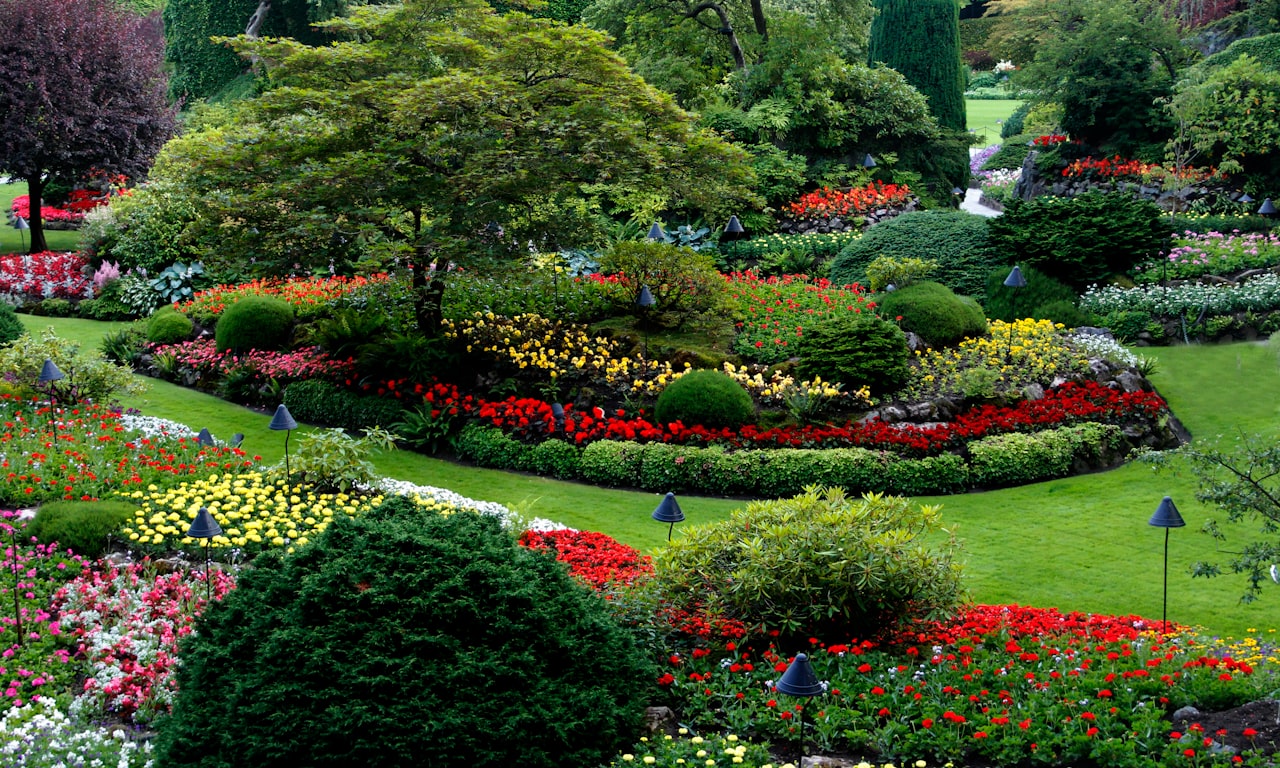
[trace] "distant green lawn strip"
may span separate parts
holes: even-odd
[[[987,146],[1000,141],[1001,124],[1022,102],[1018,100],[966,100],[967,128],[982,139],[976,146]]]
[[[1236,577],[1191,580],[1187,569],[1196,559],[1218,557],[1218,544],[1197,530],[1211,511],[1194,501],[1195,484],[1188,472],[1157,474],[1147,465],[1138,462],[1112,471],[991,492],[919,499],[943,505],[945,522],[963,544],[967,584],[974,601],[991,603],[1006,602],[1108,613],[1135,613],[1159,619],[1164,532],[1145,523],[1163,496],[1172,494],[1189,526],[1170,535],[1170,620],[1201,625],[1217,633],[1240,636],[1247,627],[1275,627],[1277,593],[1246,607],[1237,603],[1243,587]],[[547,517],[577,528],[600,531],[651,553],[665,541],[666,528],[649,518],[659,499],[658,495],[606,489],[464,466],[406,451],[375,455],[374,464],[387,476],[450,489],[468,497],[504,503],[530,516]],[[1162,361],[1154,380],[1191,432],[1202,438],[1218,432],[1275,432],[1280,390],[1276,353],[1263,345],[1235,345],[1143,350]],[[244,431],[246,450],[270,462],[282,459],[283,437],[266,429],[270,416],[164,382],[149,380],[151,392],[123,403],[147,413],[210,429],[220,439]],[[30,329],[50,325],[93,350],[103,329],[116,324],[22,316]],[[675,528],[722,519],[742,501],[680,497],[688,522]],[[1221,549],[1240,545],[1239,529]]]
[[[21,232],[8,225],[7,213],[11,210],[13,199],[28,192],[27,184],[22,181],[8,184],[0,184],[0,222],[5,225],[0,227],[0,254],[25,252],[30,244],[29,232]],[[45,229],[45,235],[48,249],[58,251],[69,251],[78,249],[79,235],[78,230],[53,230]]]

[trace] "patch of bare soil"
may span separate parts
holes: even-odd
[[[1280,753],[1280,700],[1266,699],[1248,703],[1242,706],[1220,712],[1202,713],[1191,718],[1174,722],[1175,729],[1185,733],[1198,724],[1205,736],[1242,751],[1257,750],[1265,754]]]

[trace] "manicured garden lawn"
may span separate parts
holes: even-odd
[[[1099,612],[1160,616],[1163,532],[1145,523],[1164,494],[1173,496],[1189,526],[1172,532],[1170,543],[1170,620],[1202,625],[1213,632],[1239,636],[1247,627],[1275,625],[1274,605],[1268,600],[1240,606],[1241,582],[1236,577],[1191,580],[1187,569],[1195,560],[1219,556],[1218,549],[1231,549],[1197,530],[1211,512],[1194,500],[1195,482],[1188,472],[1156,474],[1148,464],[1134,463],[1113,471],[990,492],[920,499],[944,506],[944,519],[965,547],[966,583],[976,602],[1009,602]],[[449,489],[472,498],[503,503],[524,514],[549,518],[577,528],[600,531],[651,553],[665,541],[666,529],[648,517],[660,499],[656,494],[607,489],[460,465],[405,450],[377,455],[373,461],[384,475]],[[1162,362],[1153,379],[1179,416],[1199,440],[1221,432],[1273,430],[1280,394],[1280,369],[1275,351],[1262,344],[1145,349]],[[221,439],[244,431],[246,450],[270,462],[283,457],[283,438],[267,429],[268,416],[208,395],[151,379],[149,393],[125,400],[124,405],[211,431]],[[119,325],[80,320],[21,316],[30,329],[50,326],[91,352],[103,331]],[[722,519],[742,502],[723,499],[680,497],[689,524]]]
[[[4,226],[0,226],[0,254],[7,253],[24,252],[23,242],[30,244],[28,233],[18,231],[8,225],[8,220],[3,218]],[[75,230],[52,230],[46,229],[45,234],[49,250],[66,251],[77,249],[79,241],[79,232]],[[28,193],[26,182],[14,182],[7,184],[0,184],[0,211],[8,212],[14,198]]]
[[[966,100],[967,128],[983,138],[976,146],[984,146],[999,142],[1001,126],[998,121],[1003,122],[1023,101],[1012,100]]]

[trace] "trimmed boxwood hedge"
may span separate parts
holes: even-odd
[[[975,488],[1014,485],[1069,475],[1075,470],[1107,465],[1119,458],[1125,443],[1120,427],[1089,423],[1028,434],[1016,433],[992,436],[971,443],[965,455],[949,453],[921,458],[903,458],[891,452],[861,448],[729,450],[724,448],[603,440],[581,447],[556,439],[533,445],[515,440],[495,427],[474,424],[464,427],[455,446],[460,457],[485,467],[526,471],[608,487],[631,487],[648,491],[773,498],[798,494],[810,485],[839,486],[853,493],[882,492],[913,496],[955,493]]]

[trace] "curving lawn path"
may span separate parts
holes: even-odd
[[[1174,498],[1188,526],[1172,532],[1169,559],[1169,619],[1202,626],[1214,633],[1239,637],[1249,628],[1280,628],[1280,586],[1269,589],[1261,600],[1246,606],[1237,602],[1243,586],[1239,578],[1191,579],[1187,568],[1198,559],[1227,557],[1218,551],[1236,548],[1257,526],[1228,527],[1229,542],[1219,543],[1197,530],[1212,511],[1195,501],[1195,481],[1187,471],[1155,473],[1149,465],[1135,462],[1113,471],[997,491],[920,499],[926,503],[942,504],[947,525],[964,547],[968,588],[976,602],[1007,602],[1160,618],[1164,532],[1145,523],[1164,494]],[[654,494],[615,490],[463,466],[403,450],[373,457],[383,475],[443,487],[473,498],[501,502],[521,512],[557,520],[574,527],[601,531],[651,553],[665,541],[666,528],[648,518],[660,498]],[[1245,432],[1275,433],[1280,422],[1280,356],[1274,348],[1256,343],[1143,350],[1161,362],[1152,378],[1197,440]],[[267,429],[269,416],[163,382],[150,380],[150,391],[123,404],[197,428],[208,427],[218,438],[244,431],[246,449],[270,462],[282,459],[283,438]],[[78,340],[89,353],[106,330],[121,324],[21,316],[30,329],[53,326],[60,335]],[[680,497],[689,524],[721,519],[743,502],[724,499]]]

